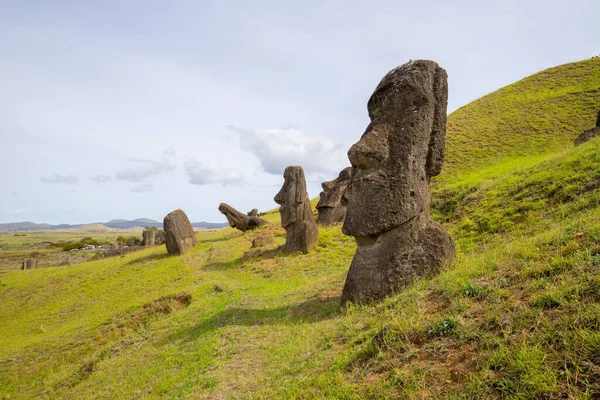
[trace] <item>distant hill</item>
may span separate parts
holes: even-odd
[[[38,231],[51,230],[63,230],[89,232],[100,232],[114,230],[135,230],[141,228],[153,226],[159,228],[163,226],[162,222],[145,218],[134,219],[136,220],[114,219],[106,223],[96,222],[88,224],[64,224],[54,225],[43,223],[39,224],[28,221],[11,223],[0,224],[0,232]],[[228,226],[228,223],[212,223],[203,221],[191,223],[194,228],[207,229],[220,229]]]

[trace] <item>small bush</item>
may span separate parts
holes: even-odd
[[[438,322],[432,325],[428,333],[432,336],[446,336],[452,333],[457,328],[458,324],[458,320],[453,316],[449,316]]]

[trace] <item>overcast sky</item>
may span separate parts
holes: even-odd
[[[169,212],[181,207],[193,221],[226,221],[216,208],[223,201],[244,212],[256,207],[262,211],[276,207],[273,198],[281,186],[286,165],[302,165],[307,173],[310,197],[319,195],[321,181],[333,179],[348,164],[346,152],[368,125],[366,102],[377,84],[389,69],[415,58],[433,59],[448,71],[449,79],[449,112],[509,83],[549,67],[600,55],[599,0],[482,1],[324,1],[199,1],[66,1],[0,0],[0,222],[28,221],[54,223],[81,223],[145,217],[160,220]]]

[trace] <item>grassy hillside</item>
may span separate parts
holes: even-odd
[[[449,140],[449,159],[457,164],[464,153],[471,154],[460,171],[452,166],[437,183],[432,206],[433,215],[446,226],[457,242],[457,259],[434,279],[422,280],[378,305],[339,310],[339,297],[356,244],[337,227],[321,229],[318,246],[307,255],[283,253],[279,247],[286,240],[275,212],[265,216],[274,224],[246,234],[230,229],[198,233],[199,245],[185,256],[168,257],[162,246],[115,258],[71,266],[12,272],[2,275],[0,301],[0,398],[225,398],[407,398],[436,398],[593,399],[600,395],[600,137],[578,147],[538,142],[535,136],[506,131],[502,136],[522,138],[520,145],[477,154],[476,147],[489,145],[453,132]],[[531,91],[541,95],[548,83],[539,77],[563,68],[579,72],[578,64],[569,64],[524,80],[512,86],[529,82]],[[251,240],[260,235],[272,236],[276,243],[263,248],[251,248]],[[556,142],[568,144],[583,127]],[[506,104],[497,93],[512,93],[510,87],[488,96]],[[567,73],[564,86],[574,87],[577,80]],[[473,110],[483,99],[458,111]],[[598,60],[581,62],[582,66],[598,65]],[[473,111],[473,121],[484,118]]]
[[[600,105],[600,57],[554,67],[528,77],[485,96],[455,111],[448,117],[447,148],[446,161],[438,181],[448,183],[477,171],[506,162],[513,164],[521,159],[556,151],[569,146],[579,134],[595,125],[595,121]]]

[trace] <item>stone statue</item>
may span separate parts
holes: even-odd
[[[179,255],[183,254],[192,248],[196,246],[197,242],[196,236],[192,226],[186,214],[182,210],[178,209],[168,214],[164,219],[163,226],[165,233],[165,239],[167,251],[169,255]]]
[[[21,269],[24,270],[33,269],[37,267],[37,259],[33,258],[27,258],[23,260]]]
[[[587,130],[580,134],[574,141],[574,145],[577,146],[599,135],[600,135],[600,113],[599,111],[597,118],[595,127]]]
[[[347,211],[342,232],[355,237],[358,247],[348,273],[341,300],[342,307],[348,302],[365,303],[379,300],[402,289],[416,277],[434,273],[452,260],[455,254],[455,247],[451,238],[441,225],[433,221],[429,213],[430,198],[429,187],[430,177],[440,174],[444,157],[447,110],[447,74],[437,63],[427,60],[415,60],[394,69],[383,78],[368,101],[368,110],[371,121],[361,139],[351,147],[348,154],[353,170],[347,193]]]
[[[243,232],[255,229],[260,226],[267,224],[267,221],[256,216],[249,216],[242,213],[225,203],[221,203],[218,208],[221,213],[225,215],[228,221],[230,227],[239,229]]]
[[[142,233],[143,238],[142,241],[141,246],[143,246],[150,247],[155,245],[155,241],[156,235],[157,230],[153,229],[145,229]]]
[[[316,207],[318,212],[318,217],[317,222],[324,226],[328,226],[337,223],[343,222],[346,214],[346,206],[347,200],[345,196],[347,187],[351,176],[352,167],[347,167],[339,173],[339,176],[335,179],[331,181],[326,181],[321,184],[323,190],[320,194],[320,199]]]
[[[298,166],[288,166],[283,175],[285,180],[282,188],[273,200],[281,206],[280,211],[282,225],[286,231],[286,252],[291,253],[299,251],[305,253],[317,243],[318,237],[318,230],[310,204],[306,186],[305,176],[302,167]]]
[[[259,212],[258,209],[254,208],[252,210],[247,213],[247,215],[253,217],[257,217],[259,216]]]

